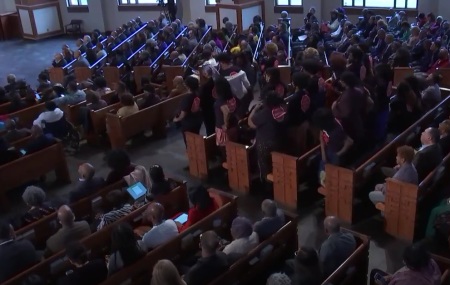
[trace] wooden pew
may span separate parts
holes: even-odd
[[[49,236],[56,232],[58,228],[58,224],[56,211],[51,214],[37,221],[16,230],[15,232],[18,239],[27,239],[37,246],[44,245]],[[93,194],[69,205],[73,211],[77,220],[89,220],[92,218],[94,205],[100,203],[105,196],[113,190],[120,189],[126,185],[125,181],[122,180],[105,187]]]
[[[414,75],[414,71],[412,68],[408,67],[395,67],[394,70],[394,75],[393,86],[398,86],[399,83],[405,78],[411,75]]]
[[[374,155],[360,165],[356,166],[354,170],[329,164],[325,166],[326,177],[325,186],[318,189],[319,193],[325,196],[325,211],[326,215],[334,215],[348,223],[353,223],[353,218],[356,216],[354,212],[354,199],[358,189],[360,189],[366,183],[373,173],[377,173],[381,167],[389,160],[393,161],[398,147],[409,143],[425,128],[432,122],[439,108],[446,106],[450,103],[449,97],[447,97],[437,106],[428,112],[401,134],[384,146]]]
[[[22,109],[16,112],[8,114],[9,119],[10,118],[16,118],[18,127],[29,128],[31,128],[33,122],[40,114],[46,110],[44,102],[39,104],[35,105],[24,109]]]
[[[87,80],[91,78],[93,74],[91,69],[88,67],[75,67],[74,70],[75,75],[77,82],[82,82]]]
[[[280,264],[296,250],[298,241],[297,232],[297,227],[298,219],[297,215],[285,212],[285,216],[286,222],[284,226],[268,239],[262,242],[254,249],[231,265],[228,271],[222,274],[213,281],[208,284],[211,285],[244,284],[261,284],[255,282],[266,280],[267,276],[267,272],[270,272],[271,268]]]
[[[370,238],[368,236],[346,229],[340,229],[344,232],[350,232],[355,237],[357,244],[356,250],[352,253],[350,257],[345,260],[338,269],[331,274],[326,280],[322,282],[322,285],[334,284],[345,285],[367,284],[368,277],[369,257]]]
[[[62,68],[57,68],[53,67],[48,69],[49,74],[49,78],[51,82],[53,85],[57,83],[63,84],[64,83],[64,79],[66,74],[64,69]]]
[[[30,141],[32,139],[31,135],[28,136],[23,138],[10,143],[10,146],[15,148],[16,150],[20,150],[20,149],[25,147]]]
[[[297,205],[300,200],[298,189],[299,185],[309,182],[310,179],[317,179],[318,175],[316,170],[311,170],[311,165],[314,159],[320,155],[320,146],[317,146],[299,157],[292,156],[277,152],[272,152],[272,160],[273,168],[272,173],[268,175],[267,179],[273,182],[274,194],[274,200],[278,203],[289,209],[297,209]]]
[[[446,88],[450,88],[450,68],[443,68],[436,70],[441,74],[442,78],[441,82],[440,87]]]
[[[419,204],[426,196],[434,195],[436,183],[435,177],[443,171],[448,171],[448,167],[450,163],[450,154],[448,154],[437,168],[427,175],[427,177],[417,185],[406,183],[390,178],[386,178],[386,194],[385,203],[380,203],[375,206],[384,213],[386,222],[385,227],[386,232],[395,237],[401,239],[413,242],[416,233],[417,235]]]
[[[120,117],[116,114],[106,113],[106,125],[108,136],[109,136],[112,148],[123,148],[127,140],[133,136],[153,128],[154,131],[165,131],[165,125],[168,120],[174,117],[175,112],[186,94],[183,94],[161,102],[153,106],[144,109],[135,114],[124,117]]]
[[[0,202],[3,206],[7,206],[6,192],[22,185],[27,182],[37,179],[51,171],[55,171],[58,181],[64,183],[70,183],[70,177],[66,160],[62,143],[58,142],[53,145],[37,152],[27,155],[7,164],[0,166],[0,185],[2,185],[0,193]]]
[[[9,112],[9,108],[11,104],[10,102],[5,102],[7,103],[0,104],[0,115],[8,114]]]
[[[112,232],[117,225],[124,223],[129,223],[135,226],[140,224],[142,222],[143,214],[149,205],[147,204],[137,209],[126,216],[107,226],[80,241],[91,250],[90,255],[93,258],[104,258],[104,254],[109,254],[110,241]],[[27,277],[32,274],[36,274],[48,280],[55,280],[72,267],[65,256],[65,250],[63,250],[42,261],[36,265],[24,271],[18,275],[10,279],[1,285],[19,285]],[[170,192],[166,197],[156,198],[155,201],[160,202],[167,209],[166,216],[170,217],[180,212],[185,212],[188,210],[189,206],[185,184],[179,186]]]
[[[252,165],[252,161],[250,156],[254,149],[254,147],[228,141],[225,146],[226,150],[226,157],[227,161],[221,165],[228,171],[228,179],[230,188],[242,194],[248,194],[250,190],[250,185],[253,178],[251,173],[255,173],[254,168]]]
[[[208,178],[209,170],[209,166],[210,158],[214,156],[217,151],[216,138],[215,134],[208,136],[204,136],[196,134],[189,132],[185,132],[186,140],[188,162],[189,164],[189,173],[193,176],[205,180]]]
[[[148,284],[148,281],[151,277],[153,267],[160,259],[167,259],[175,261],[187,256],[191,256],[194,252],[198,251],[198,246],[199,236],[204,232],[210,230],[214,230],[221,236],[227,236],[232,220],[237,216],[237,197],[233,195],[214,189],[208,189],[210,195],[217,201],[222,201],[221,207],[212,214],[193,225],[173,239],[151,251],[142,259],[118,272],[109,277],[105,282],[100,285],[112,285],[121,284],[127,280],[131,280],[132,284]]]
[[[99,137],[106,132],[106,117],[108,113],[116,113],[119,108],[123,105],[119,102],[114,104],[113,104],[101,109],[95,110],[90,110],[91,126],[91,130],[87,135],[87,139],[90,144],[99,144]],[[142,99],[146,94],[140,94],[134,97],[136,101]]]
[[[63,111],[67,120],[74,125],[78,125],[79,124],[79,120],[80,112],[81,107],[85,107],[88,103],[85,101],[83,101],[76,104],[63,106],[60,107]],[[108,92],[101,96],[101,99],[107,101],[105,102],[109,102],[112,96],[115,95],[115,92],[116,91],[112,90]]]

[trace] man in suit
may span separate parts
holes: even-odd
[[[284,222],[284,213],[278,209],[274,201],[269,199],[265,199],[261,205],[261,209],[264,214],[264,218],[254,224],[253,229],[258,235],[261,242],[262,241],[268,238],[274,234],[283,226]]]
[[[95,169],[92,165],[88,163],[84,163],[79,166],[78,171],[80,178],[75,190],[70,192],[69,197],[71,203],[75,202],[92,194],[96,191],[102,188],[105,184],[105,180],[101,177],[95,177]]]
[[[438,143],[440,136],[439,130],[435,128],[427,128],[422,132],[420,140],[421,140],[422,146],[417,152],[414,157],[413,163],[417,171],[419,177],[419,181],[421,181],[432,171],[439,165],[442,160],[442,153]]]
[[[334,272],[356,249],[356,242],[354,237],[349,233],[342,233],[340,230],[340,222],[336,217],[332,216],[327,216],[324,221],[324,225],[325,233],[329,236],[322,244],[319,251],[319,261],[321,265],[323,271],[323,275],[322,277],[326,278]]]
[[[397,149],[396,163],[398,164],[394,168],[395,173],[391,178],[407,183],[418,184],[418,174],[415,167],[412,162],[415,156],[413,147],[407,146],[402,146]],[[375,206],[379,202],[385,202],[386,183],[382,183],[375,186],[375,191],[369,192],[369,198]]]
[[[52,65],[54,67],[59,67],[61,68],[67,65],[67,61],[66,61],[61,53],[56,53],[53,60]]]
[[[411,60],[414,61],[420,60],[420,58],[424,55],[425,51],[424,42],[427,38],[427,30],[421,30],[420,34],[419,35],[419,40],[413,48],[412,47],[411,54]]]
[[[85,221],[81,221],[75,222],[75,216],[71,209],[67,205],[63,205],[58,209],[57,216],[59,221],[62,226],[58,231],[47,240],[45,253],[43,254],[47,257],[60,251],[64,249],[69,243],[74,241],[78,241],[90,235],[91,231],[89,224]]]
[[[3,221],[0,221],[0,284],[17,274],[39,262],[40,259],[35,250],[34,246],[26,239],[16,240],[14,230],[11,225]]]
[[[80,50],[76,50],[75,52],[74,50],[74,58],[77,60],[73,63],[73,67],[90,67],[90,65],[87,59],[81,55],[81,51]]]

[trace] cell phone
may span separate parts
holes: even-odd
[[[387,285],[388,283],[381,274],[377,273],[374,276],[374,278],[378,283],[383,285]]]
[[[37,92],[35,95],[36,100],[40,100],[41,98],[41,97]]]
[[[183,213],[177,217],[177,218],[173,221],[178,222],[181,224],[182,224],[186,223],[188,219],[188,215],[185,213]]]
[[[24,155],[27,153],[26,150],[22,149],[21,148],[20,152],[23,156]]]

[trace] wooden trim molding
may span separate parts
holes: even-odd
[[[304,9],[303,6],[274,6],[274,13],[280,13],[284,11],[286,11],[291,14],[303,14]]]
[[[88,13],[89,11],[89,7],[87,6],[68,6],[67,9],[68,13]]]
[[[154,4],[142,5],[144,4],[137,4],[135,5],[131,4],[129,5],[118,5],[118,11],[160,11],[163,9],[159,6]]]
[[[205,12],[208,13],[215,13],[216,11],[216,5],[206,5],[205,8]]]

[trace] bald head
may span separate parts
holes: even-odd
[[[57,215],[60,222],[63,226],[71,226],[73,223],[75,219],[75,217],[70,207],[66,205],[62,205],[58,210]]]
[[[175,86],[181,85],[185,82],[184,81],[182,76],[176,76],[173,80],[173,82]]]
[[[13,74],[9,74],[7,77],[7,81],[9,84],[14,83],[15,83],[16,80],[16,76]]]
[[[81,54],[82,53],[78,50],[74,51],[74,56],[75,58],[79,58]]]
[[[336,233],[340,231],[340,222],[337,217],[333,216],[329,216],[325,218],[324,223],[324,227],[325,231],[327,234],[331,234]]]
[[[91,164],[87,163],[84,163],[79,166],[78,172],[80,176],[80,178],[87,180],[89,180],[93,178],[95,174],[95,169]]]
[[[154,202],[156,203],[151,203],[148,207],[146,211],[146,215],[149,221],[150,220],[151,221],[153,225],[157,225],[161,223],[163,221],[164,217],[164,208],[160,203]]]
[[[202,250],[202,254],[204,257],[207,256],[211,255],[215,253],[219,245],[219,239],[217,235],[214,231],[207,231],[201,235],[200,242]]]
[[[269,199],[267,199],[263,201],[261,205],[261,209],[265,216],[268,217],[275,217],[277,213],[277,207],[274,201]]]
[[[170,55],[170,59],[174,60],[175,59],[179,56],[179,53],[176,51],[172,51]]]

